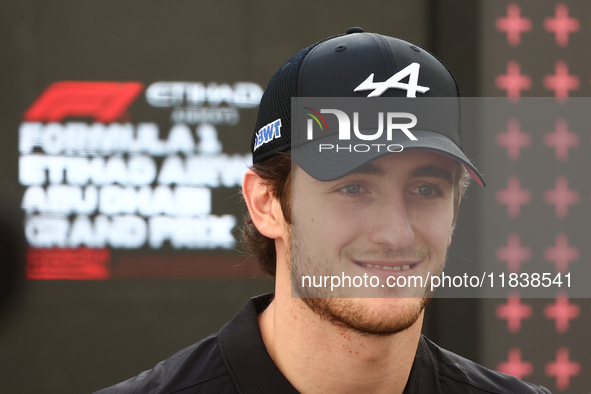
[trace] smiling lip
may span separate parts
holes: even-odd
[[[367,262],[355,261],[354,263],[359,266],[365,268],[370,268],[374,269],[376,268],[381,270],[400,273],[412,270],[418,266],[419,262],[413,261],[403,261],[395,262],[377,261]]]

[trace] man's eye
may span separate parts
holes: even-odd
[[[431,196],[435,194],[435,191],[433,187],[426,185],[422,185],[413,190],[413,191],[421,195],[426,196]]]
[[[358,184],[354,184],[356,185],[351,185],[345,186],[342,190],[349,194],[356,194],[361,192],[362,188],[362,186]]]

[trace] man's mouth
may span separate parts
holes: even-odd
[[[395,271],[405,271],[410,270],[417,266],[419,264],[417,263],[398,265],[388,265],[372,264],[360,262],[356,262],[354,263],[362,267],[373,268],[378,268],[386,270]]]

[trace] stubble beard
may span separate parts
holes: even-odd
[[[293,296],[301,299],[309,309],[322,319],[338,327],[346,328],[363,335],[372,336],[390,336],[406,330],[415,324],[430,300],[431,293],[426,292],[423,298],[407,298],[408,303],[397,303],[396,318],[383,318],[378,310],[371,311],[359,298],[340,298],[330,297],[328,288],[322,287],[308,287],[304,288],[299,286],[303,274],[301,265],[314,272],[305,272],[306,275],[319,275],[319,264],[315,263],[310,255],[306,253],[302,244],[298,241],[297,230],[293,229],[297,240],[292,239],[291,225],[288,229],[289,239],[286,249],[286,260],[290,271]],[[292,259],[298,263],[292,265]],[[445,262],[440,265],[442,271]]]

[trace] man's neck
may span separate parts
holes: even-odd
[[[297,390],[303,393],[357,393],[361,392],[384,393],[402,393],[406,385],[415,356],[421,331],[423,315],[408,329],[393,335],[382,336],[362,334],[350,329],[339,326],[320,317],[314,312],[300,299],[292,298],[289,291],[276,292],[275,298],[266,310],[259,315],[259,325],[266,348],[278,368]]]

